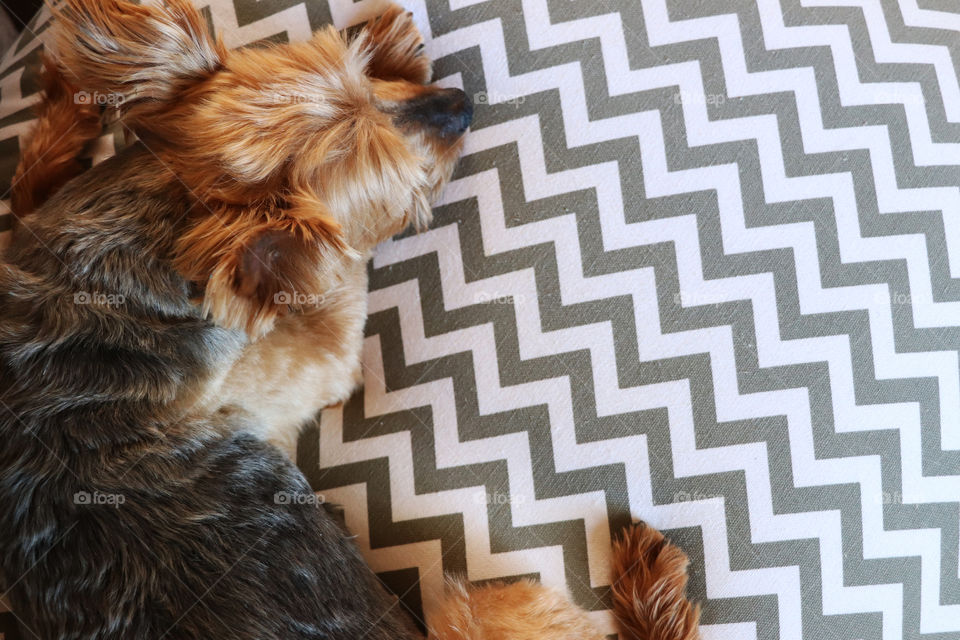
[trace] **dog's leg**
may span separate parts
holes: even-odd
[[[85,145],[98,136],[101,130],[100,109],[90,94],[78,91],[65,76],[63,72],[51,58],[44,56],[42,80],[43,84],[42,98],[36,107],[37,123],[26,137],[21,147],[19,162],[12,182],[11,205],[14,214],[19,218],[31,213],[68,181],[85,170],[78,159]]]
[[[522,580],[512,583],[492,583],[475,587],[461,580],[451,579],[447,582],[445,595],[434,607],[428,621],[428,640],[488,640],[501,639],[604,640],[605,636],[595,628],[586,612],[571,601],[566,594],[531,580]]]
[[[599,640],[604,637],[593,625],[586,614],[564,594],[532,581],[524,580],[511,584],[497,583],[475,586],[461,580],[450,580],[443,598],[436,604],[428,622],[428,640],[468,640],[503,638],[550,638],[554,640]],[[613,608],[622,640],[699,640],[699,609],[685,598],[688,559],[683,551],[673,545],[657,530],[641,522],[629,527],[613,548]]]
[[[264,427],[259,435],[293,457],[300,428],[325,407],[346,400],[362,380],[360,360],[366,315],[367,281],[366,260],[356,260],[345,273],[342,283],[316,300],[317,308],[281,316],[272,332],[248,346],[240,359],[228,373],[223,385],[209,401],[220,407],[236,407],[253,414]],[[311,295],[300,292],[283,292],[295,305],[312,302],[298,298]]]

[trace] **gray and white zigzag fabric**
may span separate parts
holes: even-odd
[[[960,366],[960,6],[948,0],[454,0],[409,0],[443,85],[463,87],[479,104],[463,162],[437,210],[433,229],[383,244],[372,265],[365,389],[343,408],[329,409],[300,442],[299,462],[326,500],[338,502],[372,565],[418,615],[436,599],[445,569],[477,581],[528,575],[567,589],[610,633],[608,564],[611,536],[635,517],[661,528],[691,555],[691,595],[703,602],[704,639],[960,639]],[[369,3],[274,0],[213,0],[200,3],[230,47],[265,39],[302,39],[327,21],[346,26],[371,9]],[[0,77],[0,166],[6,191],[35,90],[36,39],[28,33],[3,59]],[[99,160],[123,142],[108,132],[92,154]],[[45,13],[29,27],[43,38]]]

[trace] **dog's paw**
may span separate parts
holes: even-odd
[[[369,70],[371,76],[383,79],[401,79],[420,84],[429,82],[431,75],[431,62],[425,53],[425,47],[422,35],[414,23],[412,13],[392,3],[383,14],[369,22],[363,29],[370,44],[372,55]]]

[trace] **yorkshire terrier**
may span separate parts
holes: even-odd
[[[316,498],[290,458],[299,428],[321,408],[347,398],[360,380],[360,350],[366,314],[366,262],[374,245],[410,226],[424,227],[431,220],[430,204],[452,174],[473,109],[463,91],[429,85],[431,66],[410,15],[395,7],[349,36],[327,27],[306,42],[227,51],[187,0],[144,6],[120,0],[66,0],[56,11],[55,62],[48,62],[37,127],[23,146],[11,202],[20,222],[0,264],[0,508],[8,521],[0,530],[0,577],[11,605],[30,633],[44,639],[419,638],[420,634],[384,591],[335,517]],[[670,607],[636,604],[665,598],[696,616],[682,595],[686,558],[656,536],[628,553],[646,572],[621,599],[635,606],[626,629],[654,620]],[[106,96],[141,141],[85,172],[77,157],[100,130],[99,98]],[[441,611],[460,612],[489,591],[454,589]],[[453,639],[466,627],[440,617],[435,637]],[[649,591],[635,585],[674,584],[681,577],[680,589]],[[669,555],[662,572],[650,569]]]

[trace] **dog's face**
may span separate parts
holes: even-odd
[[[427,85],[431,72],[419,35],[408,14],[394,6],[349,39],[330,26],[303,43],[230,51],[208,35],[204,21],[187,0],[168,0],[166,7],[140,6],[114,0],[68,0],[61,16],[57,51],[66,70],[88,91],[108,93],[120,106],[126,121],[197,199],[188,230],[178,239],[176,261],[184,275],[205,287],[205,306],[217,322],[261,335],[286,308],[275,300],[280,292],[323,293],[345,260],[364,255],[376,244],[412,224],[422,227],[430,221],[430,205],[452,173],[473,108],[463,91]]]

